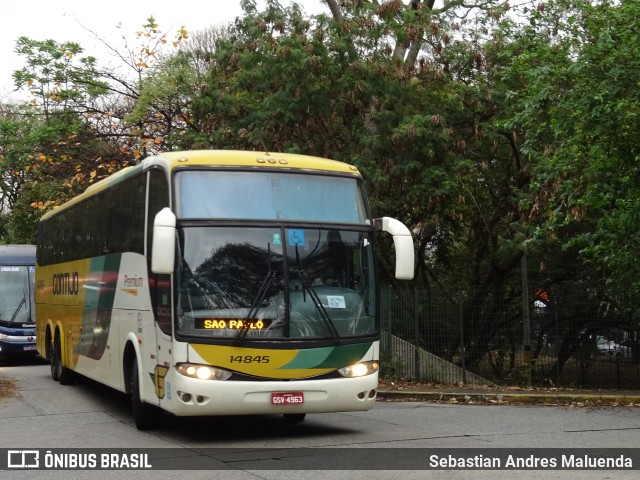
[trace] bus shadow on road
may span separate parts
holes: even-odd
[[[26,366],[41,365],[49,363],[37,354],[6,355],[0,354],[0,367],[13,367]]]
[[[195,442],[219,443],[227,446],[229,441],[237,442],[263,440],[289,440],[305,438],[333,436],[352,435],[355,431],[343,426],[338,426],[334,423],[322,423],[322,413],[315,416],[308,416],[304,422],[293,424],[289,423],[280,415],[209,416],[205,417],[176,417],[169,415],[164,416],[161,429],[169,429],[177,436],[186,441]]]
[[[218,443],[228,445],[229,441],[237,442],[263,440],[286,440],[316,437],[351,435],[358,432],[343,425],[336,425],[334,414],[310,414],[301,423],[290,423],[281,415],[242,415],[178,417],[164,412],[157,429],[152,431],[161,436],[168,435],[186,442],[202,442],[214,447]],[[75,386],[84,389],[85,393],[103,404],[107,410],[129,424],[134,425],[132,412],[131,397],[109,387],[82,376],[78,376]]]

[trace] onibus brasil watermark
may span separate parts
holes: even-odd
[[[7,450],[7,469],[106,469],[111,470],[128,469],[153,469],[148,453],[125,452],[111,453],[54,452],[46,449],[43,454],[40,450],[32,449]]]
[[[640,448],[416,448],[228,448],[153,448],[131,449],[122,448],[84,449],[63,448],[59,449],[26,448],[4,449],[0,454],[0,469],[79,470],[330,470],[609,470],[640,470]]]

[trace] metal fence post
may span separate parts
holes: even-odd
[[[459,304],[459,320],[461,352],[461,364],[463,379],[463,383],[467,385],[466,357],[466,352],[464,334],[464,308],[462,300]]]
[[[396,367],[392,352],[392,324],[391,320],[392,302],[392,287],[388,284],[386,291],[386,309],[387,313],[386,318],[387,334],[385,343],[386,343],[385,347],[388,364],[393,367],[393,376],[395,380],[396,374]]]
[[[414,360],[415,376],[419,382],[423,377],[422,372],[420,366],[420,335],[419,324],[418,301],[418,291],[415,286],[413,291],[414,315],[414,332],[415,336],[414,341]]]
[[[523,358],[525,365],[525,380],[527,387],[531,387],[532,380],[531,371],[531,362],[532,358],[531,343],[530,321],[529,308],[528,281],[527,260],[526,254],[523,254],[521,261],[522,293],[523,347]]]

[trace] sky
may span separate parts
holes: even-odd
[[[91,31],[112,45],[121,49],[124,45],[121,38],[124,34],[133,41],[135,32],[140,29],[151,15],[155,18],[160,30],[172,32],[169,38],[173,38],[173,33],[183,25],[191,33],[208,27],[227,24],[243,14],[239,0],[154,0],[108,0],[104,2],[95,2],[91,0],[14,0],[3,1],[0,16],[0,100],[18,98],[14,90],[12,73],[23,66],[23,58],[15,53],[16,41],[21,36],[40,41],[50,39],[60,43],[70,41],[79,43],[84,50],[83,55],[94,55],[102,65],[108,63],[111,57],[101,44],[87,30]],[[318,0],[297,0],[307,14],[317,13],[326,9]],[[281,0],[281,4],[288,4],[288,0]]]

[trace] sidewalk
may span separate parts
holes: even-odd
[[[454,404],[515,405],[536,405],[590,407],[606,406],[617,407],[640,407],[640,391],[604,390],[539,389],[530,389],[507,387],[440,385],[422,384],[396,384],[388,381],[380,383],[377,396],[380,401],[416,401]]]

